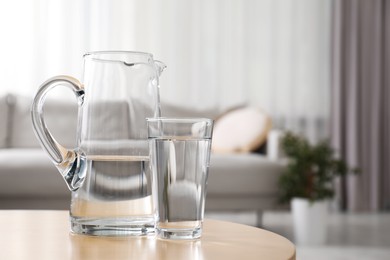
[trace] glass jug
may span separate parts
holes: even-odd
[[[54,77],[43,83],[36,94],[32,106],[32,119],[34,131],[42,146],[58,169],[72,193],[70,209],[71,229],[74,233],[96,235],[144,235],[154,231],[155,219],[155,212],[152,199],[152,181],[149,164],[149,150],[148,146],[146,118],[160,116],[159,91],[159,76],[165,67],[163,63],[154,60],[152,54],[136,52],[110,52],[95,52],[84,54],[84,69],[83,84],[70,76],[60,76]],[[62,146],[55,140],[46,127],[43,114],[43,107],[46,93],[58,85],[70,87],[76,95],[79,104],[77,135],[77,148],[69,149]]]

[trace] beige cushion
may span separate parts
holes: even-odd
[[[250,152],[261,146],[265,141],[268,133],[271,127],[271,122],[269,117],[260,109],[251,107],[242,107],[230,111],[218,118],[215,123],[214,128],[212,147],[213,152],[222,153],[245,153]]]

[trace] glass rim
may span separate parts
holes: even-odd
[[[123,61],[120,59],[106,58],[100,57],[98,56],[107,55],[118,55],[122,54],[129,55],[136,55],[147,58],[148,60],[153,61],[153,56],[151,53],[136,51],[131,51],[111,50],[104,50],[102,51],[96,51],[86,52],[83,56],[84,59],[89,59],[95,61],[114,62],[119,62]]]
[[[173,123],[191,123],[206,122],[210,124],[211,124],[215,121],[213,119],[200,117],[155,117],[153,118],[146,118],[146,121],[149,122],[154,122]]]

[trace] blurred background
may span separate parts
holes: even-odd
[[[290,130],[307,137],[313,144],[325,138],[330,139],[337,156],[346,160],[351,167],[360,167],[361,174],[337,179],[336,208],[344,212],[375,217],[362,220],[363,225],[368,221],[373,221],[371,226],[365,228],[378,230],[390,220],[386,212],[390,209],[390,107],[389,68],[390,2],[385,0],[220,0],[139,0],[84,0],[15,0],[0,2],[0,97],[10,93],[32,98],[41,83],[55,75],[71,75],[82,80],[83,54],[90,51],[107,50],[132,50],[152,53],[155,59],[163,61],[168,66],[160,81],[162,102],[190,109],[224,111],[240,105],[261,107],[272,120],[272,127],[283,131]],[[342,234],[335,232],[334,247],[339,251],[338,242],[347,246],[346,253],[358,260],[362,255],[353,247],[361,244],[371,246],[374,250],[366,259],[383,259],[390,245],[383,243],[386,234],[375,233],[364,242],[351,238],[350,242],[341,241]],[[325,248],[310,248],[300,252],[309,259],[350,259],[335,254],[333,258],[319,258]],[[278,225],[285,222],[285,216],[269,215],[264,218],[275,229],[288,236]],[[72,93],[57,91],[51,98],[73,101]],[[364,232],[350,233],[344,230],[350,236],[364,236]]]
[[[244,104],[259,105],[268,112],[281,127],[294,128],[305,127],[305,131],[314,139],[325,132],[318,133],[317,124],[328,124],[330,108],[330,57],[332,13],[332,1],[326,0],[315,1],[303,0],[283,1],[247,0],[218,1],[183,1],[173,0],[163,1],[75,1],[18,0],[1,4],[1,31],[3,35],[1,43],[1,78],[3,83],[0,91],[33,95],[41,83],[53,75],[66,74],[80,79],[83,65],[82,55],[88,51],[105,50],[134,50],[152,53],[156,59],[163,61],[169,66],[161,80],[161,95],[163,101],[183,106],[222,109]]]

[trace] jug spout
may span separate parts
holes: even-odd
[[[167,67],[163,62],[156,60],[155,59],[154,63],[158,72],[158,76],[160,76],[166,67]]]

